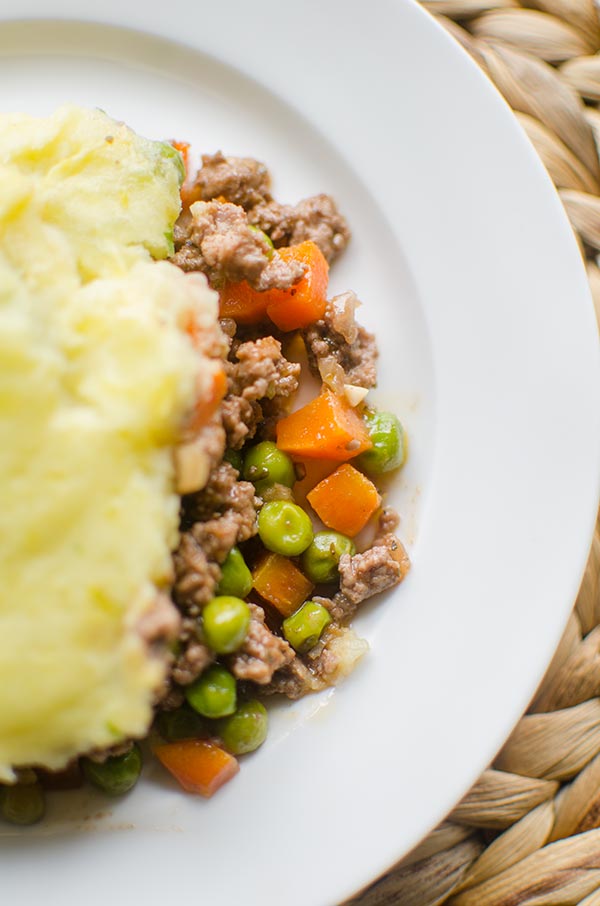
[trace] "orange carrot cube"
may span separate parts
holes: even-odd
[[[313,241],[306,241],[296,245],[279,249],[278,254],[286,261],[301,261],[306,267],[304,275],[294,286],[286,290],[272,290],[268,292],[267,314],[276,326],[285,331],[306,327],[323,317],[325,311],[329,266],[319,247]]]
[[[329,391],[326,391],[300,409],[279,421],[277,425],[277,446],[283,451],[299,459],[308,458],[327,459],[339,462],[347,461],[373,446],[367,429],[362,419],[344,398]]]
[[[295,612],[298,608],[310,595],[314,587],[310,581],[289,558],[280,555],[276,553],[268,553],[259,563],[252,573],[254,589],[267,601],[272,604],[285,618]]]
[[[154,753],[162,764],[175,778],[184,790],[209,798],[225,783],[231,779],[240,769],[236,758],[211,741],[200,739],[188,739],[176,742],[161,744],[154,748]]]
[[[376,487],[365,475],[346,462],[337,468],[333,473],[321,481],[307,496],[308,501],[324,524],[330,528],[352,537],[359,533],[381,504],[381,497]]]

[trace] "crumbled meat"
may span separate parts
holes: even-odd
[[[370,597],[386,590],[400,583],[410,568],[410,561],[402,544],[394,534],[388,533],[377,537],[372,547],[362,553],[352,556],[345,554],[339,560],[340,590],[334,595],[333,600],[316,598],[328,608],[334,620],[339,623],[345,623],[352,617],[360,603]]]
[[[246,441],[252,439],[260,426],[267,431],[273,419],[281,417],[289,399],[297,390],[301,365],[289,362],[283,355],[280,342],[271,336],[241,343],[234,341],[228,365],[229,393],[223,402],[221,413],[229,447],[235,450],[241,448]]]
[[[159,591],[155,596],[152,605],[141,617],[137,624],[137,630],[142,639],[149,644],[161,641],[167,641],[177,638],[181,625],[181,616],[169,596]]]
[[[195,522],[205,522],[230,513],[235,515],[238,527],[238,541],[243,541],[254,535],[256,530],[255,515],[254,486],[249,482],[238,480],[237,470],[226,460],[214,469],[206,486],[202,491],[185,499],[184,503],[187,517]]]
[[[170,674],[165,680],[162,687],[156,695],[154,704],[158,709],[168,711],[177,709],[185,702],[185,696],[183,691],[180,687],[173,684]]]
[[[306,657],[311,672],[323,682],[325,686],[335,685],[349,674],[368,649],[368,643],[357,635],[351,627],[339,626],[332,623],[325,630],[318,645],[309,651]]]
[[[235,511],[229,509],[215,518],[194,524],[190,531],[197,543],[205,552],[209,560],[219,564],[223,562],[228,553],[238,540],[244,540],[240,536],[240,521],[238,515]],[[252,519],[254,523],[254,513]]]
[[[194,197],[207,201],[214,199],[224,200],[244,208],[248,213],[248,220],[269,235],[276,247],[294,245],[306,240],[312,240],[319,246],[327,260],[331,262],[346,246],[350,238],[350,231],[346,220],[339,212],[333,199],[329,195],[320,194],[304,199],[295,205],[284,205],[274,201],[270,191],[270,174],[263,163],[249,158],[226,157],[220,152],[214,155],[205,155],[202,159],[202,166],[197,174],[193,192]]]
[[[189,238],[192,227],[192,216],[189,208],[184,208],[181,212],[173,228],[173,237],[174,247],[176,251],[181,250]],[[189,270],[184,267],[183,270]]]
[[[335,685],[351,673],[368,648],[368,643],[359,638],[351,628],[338,626],[331,624],[324,632],[320,641],[303,658],[296,654],[292,661],[275,673],[270,683],[261,691],[265,694],[282,694],[291,699],[298,699],[309,693],[322,690]]]
[[[169,679],[181,685],[189,685],[214,661],[215,655],[202,641],[200,637],[198,620],[186,616],[182,622],[180,637],[180,650],[174,662]],[[179,706],[183,700],[183,693],[175,686],[166,684],[159,700],[161,710],[171,710]]]
[[[195,441],[209,461],[209,468],[211,473],[222,460],[225,447],[225,431],[218,413],[196,434]]]
[[[256,533],[256,509],[259,503],[254,494],[254,487],[251,483],[237,480],[238,472],[227,462],[222,462],[212,473],[204,490],[183,499],[183,524],[189,526],[182,534],[179,546],[174,556],[175,576],[174,592],[177,603],[186,611],[193,614],[213,597],[221,575],[220,566],[233,546],[250,538]]]
[[[197,173],[194,189],[199,198],[206,201],[221,197],[247,210],[270,197],[270,174],[264,164],[251,158],[226,157],[219,151],[215,155],[202,155],[202,166]]]
[[[263,609],[255,604],[250,604],[251,618],[247,637],[241,649],[230,658],[230,667],[234,675],[240,680],[246,680],[262,685],[269,684],[275,672],[292,661],[295,655],[288,642],[272,633],[265,623],[265,617]]]
[[[375,337],[361,326],[351,322],[357,301],[354,293],[345,293],[328,301],[324,318],[316,322],[303,331],[311,371],[331,386],[336,392],[340,392],[339,381],[366,388],[375,387],[377,378],[376,365],[378,354]],[[344,334],[335,329],[336,324],[343,329]]]
[[[226,434],[228,447],[234,450],[239,450],[247,440],[251,440],[255,436],[258,426],[262,420],[262,408],[256,401],[251,402],[241,397],[232,396],[226,398],[222,403],[221,411],[223,424]]]
[[[205,644],[197,640],[191,639],[183,651],[177,658],[172,670],[172,677],[174,681],[181,685],[187,685],[193,682],[214,660],[214,654]]]
[[[301,659],[296,655],[287,665],[274,674],[270,683],[262,690],[263,694],[281,694],[293,700],[298,699],[311,692],[318,691],[324,687],[323,683],[315,677]]]
[[[229,365],[230,392],[251,401],[265,398],[272,399],[276,397],[288,398],[297,391],[301,365],[289,362],[282,354],[280,342],[270,335],[257,340],[243,343],[237,347],[235,354],[237,362]]]
[[[193,336],[194,346],[199,353],[211,359],[218,359],[222,360],[226,359],[229,348],[229,338],[224,330],[221,322],[216,321],[210,329],[203,325],[201,329],[193,330]]]
[[[378,538],[375,545],[363,553],[352,556],[344,555],[340,559],[339,569],[340,573],[340,590],[351,603],[356,604],[397,584],[403,579],[409,568],[409,561],[404,547],[395,535],[387,534]]]
[[[294,245],[310,239],[318,245],[326,259],[330,262],[346,247],[350,238],[350,231],[346,220],[339,212],[333,199],[327,194],[319,194],[302,200],[296,205],[283,205],[271,200],[257,204],[249,211],[248,220],[268,234],[276,247]]]
[[[221,574],[219,565],[209,560],[201,545],[189,530],[182,534],[178,548],[174,555],[174,561],[176,577],[174,592],[177,602],[187,610],[191,605],[198,607],[208,602],[213,596]]]
[[[203,271],[213,286],[220,287],[227,281],[236,282],[245,280],[257,290],[262,291],[274,288],[286,289],[292,286],[304,275],[304,265],[296,261],[285,262],[279,255],[273,253],[270,243],[261,231],[249,223],[244,209],[238,205],[220,201],[196,202],[182,217],[177,228],[177,250],[171,260],[184,271]]]

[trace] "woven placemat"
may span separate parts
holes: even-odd
[[[599,521],[577,602],[557,651],[533,702],[494,762],[445,821],[397,867],[350,903],[360,906],[600,906],[600,566],[600,525]],[[526,8],[515,0],[424,0],[423,4],[458,39],[496,85],[514,111],[554,181],[574,229],[585,260],[597,314],[600,322],[600,272],[596,259],[600,249],[600,56],[600,16],[593,0],[530,0]]]

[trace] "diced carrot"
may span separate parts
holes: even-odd
[[[276,430],[278,448],[299,459],[308,458],[330,459],[339,462],[346,461],[372,447],[372,441],[364,422],[346,399],[327,390],[300,409],[279,421]]]
[[[209,798],[239,771],[239,765],[236,758],[211,741],[198,739],[187,739],[175,742],[157,745],[154,749],[154,753],[163,765],[175,778],[184,790]]]
[[[182,155],[186,174],[186,179],[189,173],[189,153],[190,143],[183,141],[173,140],[169,143]]]
[[[306,241],[296,245],[279,249],[278,253],[284,261],[299,261],[306,266],[304,275],[299,282],[287,290],[271,290],[266,294],[269,298],[266,310],[269,317],[281,330],[286,331],[307,327],[322,317],[325,311],[328,282],[328,263],[318,246],[313,241]]]
[[[198,200],[198,192],[194,186],[194,181],[190,169],[190,157],[189,155],[190,143],[184,141],[172,140],[171,145],[181,153],[183,159],[185,171],[185,177],[180,189],[180,195],[183,208],[188,208],[194,201]]]
[[[268,316],[281,330],[288,331],[305,327],[322,317],[325,311],[328,280],[328,264],[318,246],[309,240],[294,246],[282,248],[274,252],[286,261],[297,260],[306,265],[305,274],[298,283],[286,290],[274,289],[260,292],[254,289],[245,281],[227,284],[220,290],[219,317],[229,317],[243,324],[257,324]]]
[[[304,473],[303,477],[295,482],[293,486],[293,490],[295,502],[303,508],[310,490],[320,481],[325,477],[333,472],[339,463],[335,461],[315,459],[306,459],[304,462],[300,463],[300,467]]]
[[[238,323],[247,325],[256,324],[265,319],[268,300],[268,293],[255,291],[246,281],[235,283],[228,283],[220,290],[219,305],[219,317],[224,318],[232,318]]]
[[[344,463],[330,475],[317,484],[307,496],[308,501],[324,524],[335,530],[352,537],[362,530],[370,518],[380,505],[381,498],[374,484],[362,473],[348,463]]]
[[[223,369],[221,368],[214,373],[211,390],[208,395],[200,397],[197,401],[191,416],[186,426],[187,431],[191,433],[195,433],[207,423],[211,417],[217,410],[227,390],[227,377]]]
[[[294,613],[303,602],[308,598],[314,587],[310,581],[296,566],[291,560],[276,553],[269,553],[261,560],[252,573],[254,589],[267,601],[271,604],[285,617]]]

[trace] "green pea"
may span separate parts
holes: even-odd
[[[17,784],[13,786],[6,786],[2,788],[0,796],[0,813],[5,820],[13,824],[24,826],[33,824],[41,820],[45,812],[45,801],[43,789],[38,782],[30,784]]]
[[[258,700],[250,700],[241,704],[234,714],[220,721],[217,726],[218,733],[222,740],[224,748],[234,755],[239,755],[251,752],[258,748],[265,740],[268,728],[268,716],[265,708]]]
[[[270,484],[277,483],[291,487],[296,479],[293,463],[289,456],[277,448],[276,444],[270,441],[264,441],[248,449],[245,457],[242,475],[245,480],[256,482],[267,480]]]
[[[185,692],[187,701],[196,712],[208,718],[219,718],[233,714],[236,708],[237,700],[236,680],[232,674],[222,666],[215,664],[210,667],[193,683],[187,687]]]
[[[345,554],[352,556],[356,553],[356,547],[353,541],[343,534],[333,531],[322,531],[316,533],[310,545],[305,551],[302,557],[302,568],[309,579],[316,584],[328,584],[337,581],[339,574],[338,566],[341,556]]]
[[[142,766],[142,756],[138,746],[134,745],[126,754],[110,756],[103,762],[97,762],[87,758],[82,759],[82,766],[83,772],[88,781],[108,795],[117,796],[124,794],[134,787],[140,777]]]
[[[241,474],[243,467],[243,457],[240,451],[227,448],[223,455],[223,459],[228,462]]]
[[[157,730],[163,738],[170,742],[187,739],[200,738],[207,735],[205,722],[201,716],[186,705],[174,710],[160,712],[157,719]]]
[[[304,653],[314,646],[319,640],[323,631],[331,621],[331,615],[323,605],[313,601],[307,601],[294,613],[283,621],[282,627],[284,636],[291,646],[299,653]]]
[[[308,515],[297,505],[289,501],[281,500],[275,500],[264,504],[258,516],[258,534],[265,547],[269,550],[284,556],[299,556],[310,544],[313,538],[312,524]]]
[[[402,424],[392,412],[367,410],[363,415],[373,446],[357,457],[357,464],[367,472],[377,475],[396,469],[403,465],[406,457],[407,445],[407,439]]]
[[[230,595],[240,598],[245,598],[249,593],[252,588],[253,581],[251,573],[239,548],[235,547],[230,551],[221,567],[222,574],[221,579],[217,587],[217,591],[218,595]]]
[[[237,650],[242,644],[246,637],[250,620],[250,611],[246,602],[235,596],[224,595],[213,598],[204,608],[202,614],[202,625],[204,638],[207,644],[218,654],[228,654]]]

